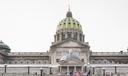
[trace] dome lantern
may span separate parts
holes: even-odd
[[[72,17],[72,12],[69,10],[66,15],[66,17]]]

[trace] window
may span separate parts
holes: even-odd
[[[77,31],[74,35],[74,39],[77,40]]]
[[[62,36],[62,40],[66,39],[65,38],[65,34],[63,33],[61,33]]]
[[[71,38],[71,32],[67,32],[68,38]]]

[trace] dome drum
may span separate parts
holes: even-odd
[[[75,31],[70,30],[66,31],[63,30],[63,31],[60,32],[60,31],[56,33],[55,38],[55,42],[62,41],[70,38],[77,41],[84,42],[84,36],[82,32],[77,31],[73,30]]]

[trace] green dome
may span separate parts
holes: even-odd
[[[60,21],[60,22],[57,27],[57,30],[70,29],[74,29],[81,30],[82,32],[82,28],[80,24],[77,20],[72,17],[72,14],[69,10],[66,15],[66,16],[67,17]]]
[[[0,43],[0,50],[3,49],[10,50],[10,47],[2,42],[1,40]]]

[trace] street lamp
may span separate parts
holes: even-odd
[[[40,68],[40,76],[43,76],[43,68]]]
[[[6,74],[7,68],[7,64],[4,64],[4,71]]]

